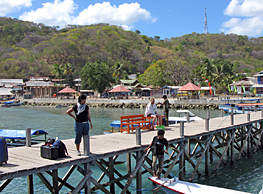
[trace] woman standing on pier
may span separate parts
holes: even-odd
[[[74,106],[66,111],[67,114],[75,119],[75,135],[76,133],[75,142],[77,151],[77,155],[80,156],[81,154],[79,148],[80,148],[81,138],[82,136],[90,134],[89,133],[89,121],[90,123],[91,130],[93,127],[89,112],[89,108],[86,104],[86,95],[80,95],[78,98],[78,103]],[[75,116],[71,113],[74,111],[76,116]]]

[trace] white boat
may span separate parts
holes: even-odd
[[[148,177],[151,181],[159,185],[163,191],[167,194],[248,194],[250,193],[223,188],[213,186],[203,185],[195,183],[185,182],[187,181],[181,181],[177,179],[171,179],[165,178],[157,179],[157,177]],[[259,194],[261,194],[262,191],[261,190]]]
[[[177,113],[179,113],[179,117],[169,117],[168,120],[169,124],[177,124],[183,121],[186,122],[187,120],[187,115],[189,112],[189,116],[190,122],[201,120],[203,120],[203,119],[195,115],[195,114],[188,110],[177,110]]]

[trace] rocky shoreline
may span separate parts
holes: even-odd
[[[106,103],[103,102],[99,103],[87,103],[88,106],[94,108],[145,108],[147,104],[148,103]],[[171,104],[169,108],[180,109],[217,109],[218,107],[218,105],[214,103],[206,104],[185,104],[173,103],[175,104]],[[23,104],[21,105],[28,106],[40,106],[59,107],[64,107],[68,106],[70,107],[75,105],[75,103],[59,103],[31,102],[25,101],[21,103]],[[157,106],[157,108],[162,108],[162,105],[160,104],[156,104]]]

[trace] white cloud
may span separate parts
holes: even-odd
[[[77,7],[73,0],[66,0],[62,1],[58,0],[55,0],[54,3],[42,3],[43,7],[36,10],[37,11],[26,12],[19,17],[19,19],[23,20],[32,21],[38,23],[43,23],[46,25],[55,26],[59,25],[59,26],[63,25],[70,24],[72,20],[72,16],[69,14],[73,14]]]
[[[234,16],[243,16],[247,17],[258,16],[263,16],[263,5],[262,0],[232,0],[229,4],[224,13],[227,15]]]
[[[133,24],[141,20],[145,20],[151,22],[156,22],[157,18],[152,17],[150,12],[145,9],[141,8],[139,3],[125,3],[118,6],[112,5],[111,6],[110,2],[97,3],[93,5],[89,5],[86,9],[82,10],[76,17],[72,16],[72,15],[77,8],[77,6],[74,2],[74,0],[55,0],[54,3],[43,3],[43,7],[31,12],[26,12],[18,18],[21,19],[31,21],[38,23],[43,23],[46,25],[57,26],[62,26],[67,24],[71,24],[86,25],[100,23],[108,23],[121,26],[126,30],[129,30],[133,28]]]
[[[103,23],[108,23],[118,25],[123,25],[127,27],[125,28],[132,28],[128,26],[130,25],[130,24],[138,22],[140,20],[147,20],[153,22],[157,21],[155,20],[157,19],[152,17],[150,12],[145,9],[141,8],[139,3],[125,3],[119,6],[111,5],[110,2],[105,2],[101,3],[97,3],[93,5],[91,5],[86,9],[85,9],[74,19],[74,23],[82,25],[86,24]]]
[[[239,34],[253,36],[260,35],[262,34],[263,26],[263,22],[262,18],[258,17],[255,17],[246,19],[241,20],[240,18],[232,18],[228,21],[223,23],[223,27],[221,30],[226,33],[228,34],[231,33]]]
[[[8,13],[12,13],[11,12],[20,10],[23,7],[28,7],[32,6],[31,0],[0,0],[0,16],[4,16]]]
[[[262,34],[263,26],[263,7],[262,0],[231,0],[231,1],[227,7],[224,12],[225,14],[234,17],[229,20],[223,23],[221,31],[222,31],[228,34],[228,33],[232,33],[251,36],[255,36],[260,35]]]

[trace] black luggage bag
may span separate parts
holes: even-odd
[[[2,137],[0,137],[0,164],[4,163],[3,162],[7,163],[8,157],[8,153],[6,140]]]
[[[59,155],[58,154],[58,147],[56,147],[48,145],[42,145],[41,148],[40,153],[41,151],[41,157],[49,159],[57,159]]]

